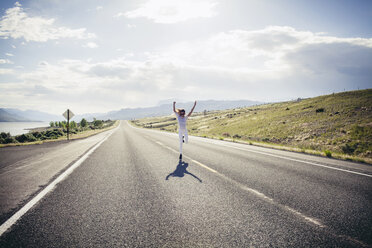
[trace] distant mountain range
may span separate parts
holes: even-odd
[[[95,113],[76,115],[72,120],[79,122],[83,117],[89,121],[93,120],[93,118],[105,120],[109,119],[114,120],[127,120],[146,117],[150,117],[168,115],[172,113],[172,102],[166,104],[162,104],[157,106],[144,108],[127,108],[116,111],[113,111],[105,113]],[[63,115],[54,115],[34,110],[26,110],[24,111],[16,109],[6,108],[0,108],[0,122],[17,122],[34,121],[59,121],[64,120]],[[254,105],[262,104],[262,102],[252,101],[247,100],[227,101],[208,100],[206,101],[198,101],[197,105],[194,111],[196,112],[216,110],[222,110],[240,107],[246,107]],[[177,103],[175,107],[186,109],[186,113],[192,108],[193,102],[186,102],[184,103]]]
[[[166,104],[162,104],[158,106],[143,108],[127,108],[116,111],[113,111],[106,113],[85,114],[76,116],[76,120],[80,120],[84,118],[88,120],[92,120],[93,118],[107,120],[105,119],[120,120],[127,120],[147,117],[151,117],[168,115],[173,113],[173,102]],[[206,101],[198,101],[194,112],[200,112],[205,110],[209,111],[214,110],[222,110],[235,108],[240,107],[246,107],[255,105],[262,104],[262,102],[252,101],[247,100],[227,101],[208,100]],[[184,108],[188,112],[193,107],[193,102],[178,103],[177,101],[176,108]]]
[[[58,121],[63,120],[63,116],[54,115],[47,113],[39,111],[33,110],[26,110],[24,111],[16,109],[10,108],[0,108],[0,122],[36,122],[49,121],[53,120],[54,121]]]
[[[6,109],[0,109],[0,121],[4,122],[8,122],[25,121],[30,121],[16,114],[6,111]]]

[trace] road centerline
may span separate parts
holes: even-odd
[[[372,177],[372,175],[370,174],[363,173],[345,169],[325,165],[318,163],[302,160],[283,156],[269,153],[265,152],[256,151],[244,148],[229,145],[220,143],[223,141],[213,140],[209,140],[201,139],[201,137],[196,136],[192,136],[190,137],[200,138],[199,140],[203,142],[215,144],[221,146],[232,148],[239,150],[265,155],[278,158],[292,161],[302,163],[308,164],[316,166],[325,168],[344,172],[358,175],[368,177]],[[135,129],[143,130],[150,132],[166,134],[173,135],[177,135],[174,133],[167,132],[155,130],[145,130],[146,129],[136,127],[128,123],[128,126]]]
[[[352,242],[365,247],[367,245],[362,242],[356,239],[347,235],[342,235],[338,234],[326,225],[320,220],[316,218],[308,216],[293,208],[283,204],[276,201],[272,198],[257,190],[249,187],[233,179],[228,177],[221,173],[198,161],[193,159],[186,155],[182,155],[186,158],[197,164],[202,167],[212,172],[244,191],[248,192],[273,205],[287,212],[289,212],[296,216],[300,219],[307,223],[315,226],[322,229],[326,232],[335,237],[348,240]],[[150,139],[159,145],[177,154],[178,154],[178,151],[166,145],[159,141],[154,140],[150,138]]]
[[[255,189],[249,187],[233,179],[228,177],[221,173],[198,161],[193,159],[186,155],[182,155],[186,158],[187,158],[201,167],[202,167],[218,175],[218,176],[235,185],[244,191],[249,192],[255,195],[263,200],[280,208],[290,212],[295,215],[307,222],[315,225],[318,227],[322,228],[326,228],[326,224],[325,226],[320,220],[306,215],[290,207],[275,201],[273,198],[269,197]],[[178,154],[178,151],[158,141],[153,140],[154,142],[163,147],[173,152]]]

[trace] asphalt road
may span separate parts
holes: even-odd
[[[123,121],[121,126],[105,141],[78,167],[0,237],[0,247],[355,247],[372,246],[372,171],[371,166],[300,154],[194,137],[189,137],[189,144],[185,145],[183,162],[178,161],[178,139],[176,135],[131,127]]]
[[[109,132],[101,133],[94,136],[78,140],[52,142],[36,145],[13,147],[0,148],[0,224],[17,211],[23,205],[47,185],[56,177],[96,144],[106,137],[110,131]]]

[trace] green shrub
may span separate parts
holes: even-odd
[[[0,136],[2,139],[6,139],[7,137],[11,137],[10,133],[1,132]]]
[[[48,138],[56,139],[54,138],[57,137],[57,138],[61,136],[64,136],[64,134],[62,130],[60,129],[55,129],[51,130],[48,130],[42,135]]]
[[[87,126],[87,122],[85,118],[83,118],[80,122],[80,126],[84,128],[85,127]]]
[[[21,143],[28,142],[32,142],[38,140],[32,135],[34,134],[28,133],[26,134],[24,134],[16,136],[15,137],[16,140]]]
[[[10,135],[9,131],[8,133],[2,132],[0,134],[0,144],[14,143],[18,142]]]
[[[18,143],[18,142],[14,137],[10,136],[11,137],[8,137],[4,139],[5,143],[5,144],[14,143]]]
[[[94,127],[98,128],[102,128],[103,124],[102,120],[94,120],[93,123]],[[153,126],[151,125],[150,125],[151,127]]]
[[[332,155],[331,151],[327,150],[324,151],[324,152],[327,157],[332,157]]]
[[[355,150],[355,146],[354,145],[346,144],[345,145],[341,147],[343,152],[343,153],[348,154],[353,154]]]
[[[69,125],[70,131],[72,129],[76,129],[77,127],[77,123],[75,121],[71,121]]]
[[[64,130],[58,129],[54,129],[54,131],[53,131],[56,136],[63,136],[64,134]]]
[[[35,138],[39,139],[44,135],[40,132],[33,132],[32,134]]]

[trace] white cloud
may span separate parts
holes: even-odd
[[[150,106],[163,99],[180,98],[188,100],[197,99],[248,99],[266,101],[312,96],[328,93],[330,88],[336,91],[351,88],[357,83],[360,88],[371,88],[372,56],[372,39],[354,38],[341,38],[305,31],[299,31],[289,27],[269,27],[259,30],[236,30],[216,34],[204,39],[179,43],[156,52],[143,54],[125,54],[124,57],[98,62],[91,60],[62,60],[57,63],[40,62],[36,70],[22,73],[16,76],[24,85],[24,91],[18,91],[13,94],[19,95],[19,99],[26,97],[29,102],[36,101],[46,106],[52,102],[56,105],[67,102],[79,112],[89,112],[106,111],[125,107]],[[37,89],[49,93],[37,98]],[[0,71],[2,73],[12,73],[12,71]],[[145,57],[142,61],[135,59]],[[3,101],[9,99],[4,95]],[[0,85],[0,92],[4,89]]]
[[[114,18],[119,18],[126,15],[124,14],[126,13],[120,12],[116,14],[115,13]]]
[[[38,65],[41,66],[46,66],[50,64],[46,61],[40,61]]]
[[[99,46],[95,43],[93,42],[89,42],[84,45],[83,46],[83,47],[88,48],[96,48]]]
[[[54,25],[55,19],[46,19],[42,17],[34,16],[36,17],[29,17],[27,13],[21,8],[21,4],[17,2],[15,5],[15,7],[7,9],[5,14],[0,21],[0,37],[5,38],[12,38],[14,39],[23,38],[27,41],[45,42],[45,41],[58,39],[63,38],[69,38],[84,39],[93,38],[96,36],[91,33],[87,33],[85,28],[76,29],[72,29],[65,27],[58,27]]]
[[[97,6],[96,9],[98,11],[103,9],[103,6]]]
[[[6,56],[13,57],[14,55],[10,53],[5,53]]]
[[[190,19],[201,18],[209,18],[214,16],[218,13],[215,10],[217,3],[211,0],[190,0],[186,1],[180,0],[149,0],[138,8],[134,10],[124,13],[118,13],[115,17],[125,16],[128,18],[136,18],[143,17],[151,20],[157,23],[168,23],[166,24],[182,22]]]
[[[12,69],[6,69],[0,68],[0,75],[11,74],[15,73],[14,72],[14,70]]]
[[[0,64],[15,64],[13,62],[7,59],[0,59]]]
[[[0,83],[0,92],[6,92],[7,94],[0,93],[0,102],[4,102],[12,103],[13,99],[28,99],[29,105],[50,106],[52,101],[54,106],[64,106],[67,101],[73,110],[74,109],[78,112],[89,112],[106,111],[109,109],[118,109],[122,107],[150,106],[157,103],[159,99],[168,98],[172,91],[173,81],[173,75],[165,65],[129,60],[122,58],[96,63],[90,61],[74,60],[63,60],[57,63],[49,63],[45,61],[41,61],[36,70],[20,73],[15,77],[20,81],[15,85]],[[0,73],[10,73],[10,71],[4,71],[0,70]]]
[[[149,56],[156,61],[167,62],[183,66],[189,66],[197,68],[212,69],[223,71],[225,70],[240,74],[243,72],[250,76],[258,76],[267,78],[288,76],[288,73],[296,73],[292,70],[298,69],[298,65],[301,64],[310,70],[315,68],[318,64],[319,69],[327,70],[337,64],[341,66],[347,66],[364,67],[371,63],[369,59],[372,48],[372,39],[354,38],[342,38],[327,36],[306,31],[298,31],[289,27],[268,27],[261,30],[248,31],[244,30],[236,30],[217,34],[206,39],[190,42],[183,42],[169,47],[165,50]],[[353,58],[352,62],[349,61]]]
[[[327,93],[326,89],[340,90],[353,88],[356,84],[363,88],[371,88],[372,68],[372,39],[358,38],[340,38],[307,31],[299,31],[289,27],[282,27],[274,26],[258,30],[249,31],[245,30],[236,30],[215,34],[206,39],[182,42],[147,55],[148,63],[152,65],[150,71],[147,67],[146,72],[151,72],[153,77],[162,76],[173,94],[189,94],[188,90],[193,90],[193,94],[203,93],[199,95],[205,98],[207,91],[210,98],[224,98],[229,97],[262,100],[287,99],[305,96],[312,96]]]
[[[131,29],[131,28],[135,28],[137,26],[133,24],[127,24],[127,27]]]

